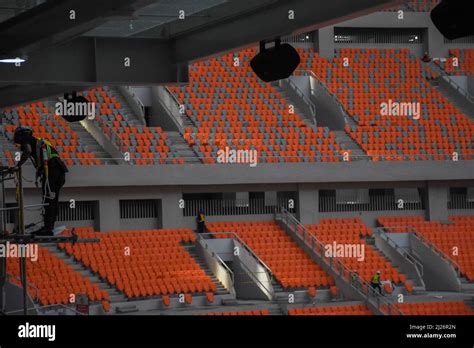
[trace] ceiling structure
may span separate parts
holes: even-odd
[[[367,14],[403,2],[397,0],[190,0],[0,0],[0,58],[23,58],[27,61],[19,66],[8,64],[0,64],[0,107],[43,98],[97,85],[150,85],[188,82],[187,69],[189,62],[230,50],[255,44],[262,40],[269,40],[281,36],[303,33]],[[288,19],[289,10],[294,11],[294,19]],[[128,67],[124,63],[126,58],[130,63]]]

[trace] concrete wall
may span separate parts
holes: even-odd
[[[418,56],[422,56],[424,52],[428,52],[431,57],[447,57],[449,48],[456,47],[465,48],[474,46],[473,44],[460,44],[444,43],[444,38],[432,22],[428,13],[414,12],[404,12],[403,19],[399,19],[399,12],[376,12],[371,14],[336,24],[336,27],[384,28],[420,28],[424,30],[423,38],[424,42],[419,45],[403,45],[361,44],[334,44],[334,27],[330,26],[322,28],[315,32],[314,49],[320,53],[321,57],[328,58],[333,58],[334,54],[334,48],[347,47],[355,47],[394,48],[404,47],[410,48],[413,53]]]
[[[409,262],[406,258],[384,239],[378,234],[375,234],[375,244],[378,249],[382,251],[385,256],[389,258],[391,262],[395,267],[399,267],[400,271],[413,281],[413,285],[418,286],[422,286],[423,282],[418,273],[416,268],[413,263]],[[394,241],[397,245],[403,248],[404,246],[409,244],[409,238],[407,233],[387,233],[388,237]],[[396,239],[392,238],[393,235],[397,235]]]
[[[410,234],[410,243],[413,254],[420,260],[423,265],[423,278],[427,290],[434,291],[455,291],[459,292],[461,289],[461,284],[453,267],[448,262],[443,259],[430,248],[419,240],[416,236]]]
[[[470,95],[474,95],[474,78],[470,76],[468,77],[467,78],[467,91],[468,91]]]
[[[432,220],[446,220],[448,215],[474,215],[473,209],[447,210],[448,187],[468,187],[473,185],[473,180],[395,181],[368,181],[372,175],[380,175],[380,170],[372,167],[372,162],[362,163],[362,169],[351,169],[349,164],[343,165],[338,173],[330,172],[333,178],[327,177],[319,183],[316,179],[322,172],[318,165],[312,166],[315,170],[308,172],[308,182],[298,182],[298,176],[292,168],[285,176],[277,171],[281,166],[275,164],[272,171],[266,171],[266,177],[258,180],[267,184],[252,183],[249,177],[237,179],[249,180],[249,184],[217,184],[219,180],[228,183],[234,179],[232,171],[224,172],[216,176],[212,184],[192,184],[192,179],[185,175],[180,180],[190,179],[189,185],[157,185],[161,180],[165,180],[167,175],[175,175],[167,179],[177,179],[177,174],[171,174],[170,167],[176,167],[176,173],[186,174],[185,168],[191,167],[196,168],[193,179],[208,180],[207,175],[219,174],[214,172],[199,172],[214,166],[129,166],[73,167],[60,196],[60,201],[64,202],[73,199],[77,201],[97,201],[97,209],[95,221],[77,221],[72,223],[58,222],[57,226],[64,224],[72,226],[92,226],[101,231],[132,229],[196,227],[195,216],[185,217],[181,203],[184,193],[229,192],[262,192],[279,191],[297,192],[295,206],[298,217],[304,224],[317,223],[320,218],[353,217],[359,216],[370,226],[375,226],[376,218],[383,216],[411,215],[424,216]],[[319,190],[350,188],[396,188],[417,187],[426,188],[426,210],[374,211],[332,212],[318,213]],[[140,200],[143,199],[161,200],[161,213],[157,219],[136,219],[124,220],[120,218],[119,200]],[[450,176],[468,177],[472,176],[469,163],[434,162],[430,163],[414,163],[422,166],[418,168],[421,177],[442,175],[442,171],[438,166],[453,164],[452,170],[448,172]],[[274,219],[272,214],[255,215],[208,216],[206,221],[261,221]],[[25,181],[25,205],[37,204],[41,202],[41,192],[30,183]],[[399,173],[386,171],[384,179],[394,179],[418,175],[416,170],[410,171],[410,162],[394,164],[406,166]],[[25,211],[25,216],[28,223],[42,221],[39,208]],[[30,180],[35,176],[27,165],[23,174],[26,179]],[[347,175],[350,181],[328,181],[341,174]],[[7,202],[14,202],[14,189],[7,189]],[[273,182],[272,174],[281,175],[281,183]],[[427,166],[422,176],[423,165]],[[313,183],[309,178],[313,176]]]
[[[311,89],[312,90],[311,99],[316,106],[316,119],[318,127],[327,127],[332,130],[343,130],[345,126],[345,114],[340,105],[331,95],[326,88],[319,84],[317,79],[311,77],[307,77],[310,81]]]
[[[151,98],[151,114],[149,117],[149,122],[150,126],[157,126],[161,127],[164,131],[175,131],[179,130],[179,126],[175,123],[170,114],[171,113],[170,106],[166,107],[165,100],[164,89],[160,86],[156,86],[151,88],[150,96]]]
[[[141,87],[135,86],[137,87],[131,87],[131,88],[133,92],[138,98],[142,103],[144,106],[148,107],[152,106],[151,89],[151,87]]]

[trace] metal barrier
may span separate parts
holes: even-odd
[[[388,232],[392,231],[400,233],[401,232],[410,233],[417,237],[419,240],[430,248],[453,267],[459,278],[461,275],[460,268],[459,264],[452,259],[448,256],[439,248],[422,234],[414,228],[410,226],[384,226],[384,231]]]
[[[371,195],[369,198],[369,202],[365,203],[360,203],[356,202],[352,203],[338,202],[337,201],[335,196],[319,196],[319,212],[346,212],[369,211],[384,211],[423,210],[424,206],[422,201],[416,202],[404,202],[401,208],[394,196],[384,195]]]
[[[279,206],[288,206],[288,200],[291,198],[281,198],[274,201],[269,202],[262,199],[240,200],[210,199],[212,200],[185,200],[184,216],[196,216],[200,212],[206,215],[210,216],[249,215],[257,215],[274,214]],[[290,211],[294,212],[294,207]]]
[[[450,199],[448,202],[448,209],[474,209],[474,201],[470,201],[468,200],[468,196],[465,194],[452,194],[450,195]]]
[[[353,289],[368,302],[369,302],[383,313],[387,315],[404,315],[401,311],[385,297],[379,293],[367,282],[358,276],[354,278],[354,273],[337,258],[329,257],[325,256],[325,245],[321,242],[312,234],[292,215],[284,208],[282,208],[276,218],[283,222],[304,244],[304,245],[310,249],[320,262],[324,264],[332,271],[333,275],[337,277]]]
[[[41,311],[46,309],[50,309],[61,308],[67,311],[69,311],[75,314],[76,315],[88,315],[86,314],[78,311],[73,308],[63,304],[51,304],[53,305],[35,306],[27,309],[29,310],[27,311],[32,310]],[[23,309],[20,310],[10,311],[4,313],[4,314],[9,315],[14,315],[18,313],[19,314],[23,312]]]

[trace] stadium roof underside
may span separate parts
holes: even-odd
[[[187,69],[189,62],[230,50],[255,44],[261,40],[270,40],[279,36],[303,33],[396,5],[400,0],[259,0],[108,0],[94,1],[72,0],[50,0],[46,1],[21,1],[24,7],[14,7],[19,1],[0,1],[0,43],[0,58],[25,58],[26,62],[19,67],[12,64],[0,64],[0,106],[14,105],[96,85],[150,85],[188,82]],[[294,11],[294,19],[288,18],[289,11]],[[129,58],[130,66],[125,66],[124,59]]]

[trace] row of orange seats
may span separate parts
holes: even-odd
[[[205,315],[212,316],[266,316],[270,315],[270,313],[268,309],[265,309],[261,310],[247,310],[231,311],[215,312],[211,312],[205,313]]]
[[[474,311],[463,302],[461,301],[450,301],[436,302],[422,302],[412,303],[396,304],[397,308],[405,315],[444,315],[474,315]]]
[[[366,305],[339,305],[337,306],[328,306],[314,307],[296,308],[292,308],[288,309],[288,315],[297,316],[306,316],[329,315],[331,316],[336,315],[373,315],[373,314]]]
[[[90,279],[84,277],[61,259],[52,254],[47,249],[38,246],[38,258],[35,262],[31,258],[27,258],[27,275],[29,283],[28,292],[32,299],[39,302],[40,305],[63,304],[69,304],[74,303],[75,296],[79,294],[86,294],[90,301],[100,301],[108,298],[108,292],[99,288],[97,284],[93,284]],[[17,259],[7,258],[7,273],[19,278],[20,272],[19,263]],[[17,278],[12,281],[20,286],[20,280]]]
[[[97,233],[90,229],[77,229],[78,236],[89,238],[100,238],[100,243],[85,245],[61,245],[66,251],[103,279],[124,293],[127,297],[132,298],[196,292],[215,292],[217,288],[208,275],[200,267],[180,243],[184,241],[195,241],[194,233],[188,229],[145,230],[141,231]]]

